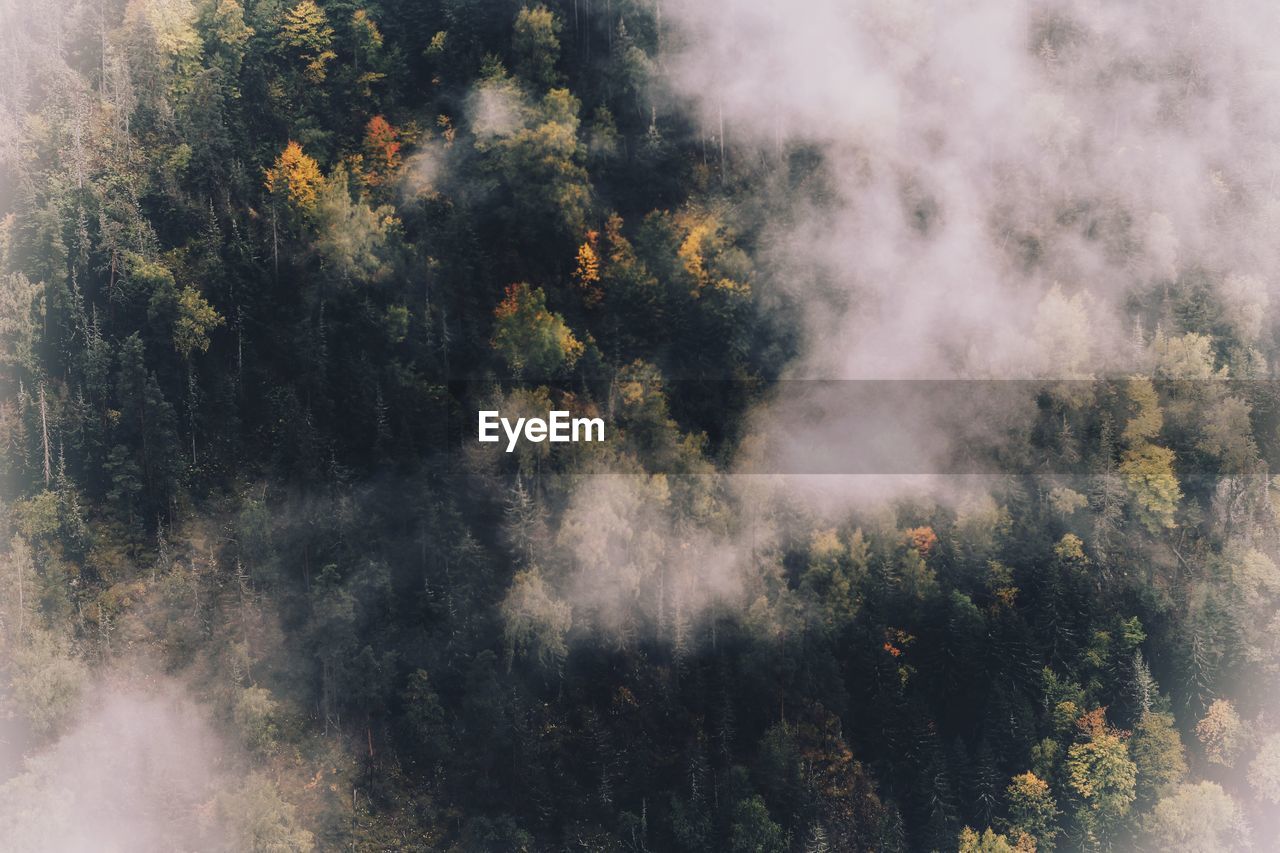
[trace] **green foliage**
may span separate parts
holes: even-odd
[[[68,643],[45,631],[38,630],[30,633],[13,654],[9,687],[18,710],[38,735],[47,737],[55,734],[76,710],[88,675],[86,667],[71,651]]]
[[[1132,413],[1121,435],[1122,440],[1133,448],[1157,437],[1163,428],[1164,418],[1155,386],[1149,378],[1137,377],[1127,382],[1126,391],[1132,409]]]
[[[855,563],[849,550],[839,539],[833,530],[815,532],[810,549],[809,565],[801,577],[800,586],[802,593],[810,597],[814,611],[822,614],[822,624],[829,630],[838,630],[849,624],[856,612],[855,581],[858,580]]]
[[[546,292],[521,283],[508,286],[504,300],[494,309],[495,322],[492,344],[516,377],[549,378],[574,365],[583,352],[583,346],[572,333],[561,315],[548,310]]]
[[[372,85],[381,81],[386,77],[385,72],[378,70],[383,67],[383,56],[384,38],[375,20],[366,9],[358,9],[352,14],[350,25],[354,40],[355,63],[359,72],[357,80],[363,95],[367,98],[372,96]]]
[[[283,799],[276,784],[263,774],[257,773],[250,775],[241,786],[220,796],[218,800],[218,809],[231,831],[228,848],[255,853],[307,853],[315,848],[313,833],[298,826],[295,806]]]
[[[1068,786],[1076,803],[1075,818],[1092,843],[1105,836],[1128,812],[1134,801],[1137,771],[1129,757],[1126,743],[1115,733],[1103,729],[1092,734],[1088,740],[1074,744],[1068,749],[1065,769]]]
[[[44,294],[41,286],[28,280],[22,272],[0,275],[0,364],[21,367],[31,375],[35,375],[37,371],[36,355],[44,313]]]
[[[518,75],[536,85],[549,87],[557,81],[555,67],[559,56],[561,23],[558,17],[544,5],[538,4],[532,8],[522,7],[515,20],[512,48],[516,58],[514,69]]]
[[[738,803],[734,810],[729,849],[737,853],[782,853],[785,849],[783,829],[771,820],[766,805],[760,796],[755,795]]]
[[[1148,807],[1174,785],[1182,781],[1187,772],[1184,748],[1172,714],[1147,711],[1139,720],[1130,742],[1130,749],[1137,772],[1137,802],[1140,807]]]
[[[443,707],[426,671],[419,669],[410,675],[403,697],[406,707],[405,719],[417,749],[431,761],[438,761],[447,757],[450,749],[450,741]]]
[[[249,687],[241,690],[235,701],[233,712],[233,719],[243,741],[252,751],[262,754],[268,754],[276,750],[279,734],[277,719],[280,706],[272,697],[270,690],[262,687]]]
[[[204,298],[197,289],[188,285],[178,294],[176,308],[176,318],[173,325],[173,344],[180,356],[186,360],[194,351],[207,352],[210,343],[209,332],[225,324],[225,320]]]
[[[477,149],[486,154],[493,173],[507,190],[511,204],[506,216],[513,228],[530,235],[543,233],[547,224],[557,225],[559,235],[575,237],[584,232],[591,191],[587,173],[582,164],[582,149],[578,139],[580,101],[566,88],[553,88],[533,107],[523,106],[522,98],[510,83],[496,76],[488,85],[490,104],[487,109],[496,139],[487,142],[482,136],[476,143]]]
[[[316,232],[315,247],[323,259],[325,267],[341,282],[372,282],[387,278],[392,270],[388,244],[393,240],[399,225],[390,206],[369,207],[364,201],[351,199],[348,178],[344,168],[339,167],[319,188],[314,210]]]
[[[538,569],[535,567],[517,574],[501,606],[508,652],[508,669],[516,653],[528,652],[544,666],[554,669],[559,667],[566,653],[565,636],[571,624],[571,611],[566,603],[556,600],[545,584]]]
[[[237,0],[204,0],[199,7],[199,30],[203,37],[205,53],[212,65],[220,71],[227,82],[236,80],[242,68],[248,42],[255,34],[254,29],[246,24],[243,5]]]
[[[1252,434],[1252,424],[1250,420],[1251,406],[1239,397],[1229,396],[1213,405],[1207,413],[1201,428],[1201,437],[1197,445],[1198,449],[1220,461],[1225,473],[1237,475],[1247,472],[1257,460],[1258,448]]]
[[[1152,343],[1155,357],[1155,375],[1160,378],[1180,380],[1199,380],[1226,377],[1225,367],[1222,371],[1216,370],[1211,338],[1203,334],[1189,332],[1183,335],[1171,338],[1159,333]]]

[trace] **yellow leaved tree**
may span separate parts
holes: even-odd
[[[316,161],[305,153],[298,142],[290,140],[273,165],[264,172],[265,188],[274,195],[287,201],[289,205],[301,212],[308,212],[314,207],[320,191],[324,184],[324,178]]]

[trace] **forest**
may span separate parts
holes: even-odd
[[[0,849],[7,851],[730,851],[734,853],[1280,850],[1280,475],[1279,301],[1280,151],[1280,11],[1262,2],[1094,4],[1076,0],[776,4],[754,0],[0,0]],[[603,420],[603,442],[479,444],[476,411]]]

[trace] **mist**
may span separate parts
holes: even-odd
[[[232,750],[211,728],[206,711],[173,682],[165,678],[117,672],[107,675],[86,690],[65,730],[54,742],[31,753],[18,775],[6,781],[0,791],[0,821],[7,850],[69,852],[219,848],[225,839],[215,800]]]
[[[1275,625],[1280,598],[1280,404],[1271,382],[1278,345],[1280,8],[1255,0],[1223,4],[878,0],[378,5],[317,2],[0,0],[0,207],[0,788],[0,848],[20,850],[850,850],[970,849],[974,829],[1024,849],[1176,848],[1199,831],[1203,849],[1261,847],[1280,796]],[[605,420],[602,442],[475,443],[476,408],[538,418],[554,408]]]
[[[793,374],[821,378],[1079,378],[1096,373],[1122,375],[1133,370],[1134,317],[1126,307],[1129,295],[1199,267],[1224,286],[1229,299],[1265,311],[1275,287],[1277,256],[1272,234],[1279,208],[1275,194],[1278,63],[1269,38],[1278,16],[1271,4],[1242,2],[1211,8],[1199,4],[979,3],[814,3],[797,11],[766,2],[674,3],[665,16],[672,29],[666,80],[734,160],[802,145],[820,149],[830,181],[827,200],[772,199],[792,214],[767,224],[762,255],[770,262],[776,286],[798,296],[806,308],[805,352]]]

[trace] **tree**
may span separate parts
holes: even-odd
[[[730,849],[736,853],[783,853],[785,846],[782,828],[771,820],[765,803],[759,795],[754,795],[739,802],[734,809],[730,841]]]
[[[1122,642],[1121,647],[1118,651],[1121,658],[1119,664],[1122,693],[1122,700],[1119,704],[1124,724],[1133,724],[1149,711],[1158,697],[1159,688],[1141,651],[1135,643]]]
[[[1280,804],[1280,734],[1272,734],[1264,738],[1260,750],[1248,766],[1247,779],[1255,794],[1258,798],[1273,805]]]
[[[1086,295],[1078,292],[1068,297],[1063,294],[1061,286],[1055,283],[1040,301],[1034,321],[1034,338],[1039,344],[1046,374],[1054,378],[1074,380],[1088,378],[1092,351],[1092,325],[1089,315],[1090,305]]]
[[[270,690],[262,687],[255,686],[245,688],[238,693],[233,710],[233,719],[245,744],[254,752],[263,755],[271,754],[276,748],[279,735],[278,717],[279,705],[273,698]]]
[[[830,853],[831,849],[826,832],[821,823],[815,821],[812,825],[805,841],[804,853]]]
[[[535,564],[537,555],[546,541],[547,535],[545,514],[534,495],[525,487],[523,477],[518,474],[514,485],[510,491],[504,509],[504,529],[505,537],[520,565],[527,567]]]
[[[0,274],[0,364],[23,368],[31,376],[38,375],[37,350],[44,314],[44,288],[40,285],[29,281],[23,273]]]
[[[400,225],[392,207],[385,205],[372,208],[362,200],[352,198],[346,170],[340,166],[320,186],[312,214],[316,232],[314,247],[323,260],[325,267],[342,283],[379,281],[385,279],[394,269],[388,249]]]
[[[656,70],[655,62],[637,42],[626,25],[626,20],[620,18],[617,25],[605,78],[612,97],[621,107],[630,106],[634,117],[645,118],[653,90],[653,77]],[[653,133],[656,129],[650,125],[649,132]]]
[[[1206,781],[1193,784],[1182,784],[1159,802],[1144,822],[1145,838],[1150,849],[1183,853],[1225,853],[1249,848],[1246,822],[1239,806],[1218,784]]]
[[[31,548],[25,539],[15,533],[9,544],[8,552],[0,556],[0,650],[9,656],[24,643],[27,635],[36,625],[37,605],[39,598],[38,581]]]
[[[816,797],[817,814],[832,840],[832,849],[841,851],[865,849],[872,846],[881,828],[893,818],[893,812],[880,799],[869,771],[853,755],[841,732],[841,720],[819,705],[806,710],[795,729],[796,740],[804,766]]]
[[[327,73],[325,66],[337,56],[332,47],[335,32],[328,23],[326,13],[312,0],[302,0],[285,15],[280,35],[281,44],[304,64],[303,76],[308,83],[318,84],[324,81]]]
[[[182,290],[177,299],[177,315],[173,330],[173,344],[179,355],[186,361],[194,351],[207,352],[210,343],[209,332],[223,325],[225,321],[194,286],[187,285]]]
[[[1129,757],[1126,744],[1116,733],[1100,725],[1086,741],[1074,744],[1068,749],[1066,765],[1067,784],[1077,803],[1075,813],[1076,819],[1088,838],[1094,843],[1101,838],[1127,814],[1135,798],[1136,767]]]
[[[507,286],[505,298],[495,309],[495,328],[492,344],[516,376],[544,378],[554,376],[564,369],[572,367],[584,350],[583,344],[579,342],[560,315],[547,310],[545,292],[540,288],[532,288],[523,282]]]
[[[125,22],[132,46],[139,51],[149,48],[150,54],[134,56],[135,67],[151,65],[157,73],[151,78],[164,87],[149,93],[156,107],[163,109],[162,103],[178,101],[190,91],[190,85],[198,70],[202,45],[194,25],[196,21],[196,9],[190,0],[137,0],[126,7]]]
[[[1152,532],[1176,526],[1175,516],[1182,494],[1173,466],[1175,455],[1173,450],[1145,443],[1124,453],[1119,472],[1129,488],[1137,518]]]
[[[1244,726],[1231,702],[1225,699],[1217,699],[1209,707],[1205,715],[1197,724],[1195,731],[1204,751],[1206,758],[1211,762],[1233,768],[1237,758],[1244,745],[1245,733]]]
[[[580,102],[566,88],[551,89],[536,106],[530,107],[498,68],[482,85],[484,105],[473,125],[477,133],[476,147],[506,189],[510,199],[510,210],[504,211],[512,227],[525,232],[530,239],[536,239],[548,225],[557,228],[561,237],[576,237],[584,232],[591,191],[589,176],[582,165],[583,151],[578,139]]]
[[[720,292],[730,294],[747,294],[750,289],[746,281],[749,262],[746,255],[735,243],[735,235],[717,211],[702,209],[689,209],[675,216],[675,223],[682,237],[677,249],[677,255],[690,286],[689,295],[696,298],[710,292]]]
[[[1015,838],[1025,834],[1034,839],[1038,850],[1048,853],[1054,849],[1054,843],[1058,832],[1056,821],[1059,812],[1047,782],[1029,771],[1014,777],[1006,792],[1009,816],[1008,829]]]
[[[515,21],[512,47],[515,58],[514,69],[519,76],[539,87],[549,87],[555,84],[557,77],[555,67],[560,51],[559,34],[561,30],[561,20],[544,5],[538,4],[531,9],[526,6],[519,11]]]
[[[299,143],[290,140],[273,165],[264,171],[264,181],[266,189],[300,211],[309,212],[315,205],[325,181],[316,161],[305,153]]]
[[[383,36],[374,19],[366,9],[358,9],[352,15],[350,23],[353,40],[353,58],[358,76],[357,81],[365,98],[372,97],[372,85],[386,77],[385,73],[378,70],[383,46]]]
[[[1121,435],[1121,440],[1131,447],[1136,447],[1155,438],[1162,430],[1164,421],[1157,391],[1151,379],[1146,377],[1135,377],[1126,384],[1125,391],[1129,403],[1131,414]]]
[[[1244,620],[1260,622],[1269,614],[1275,597],[1280,594],[1280,569],[1266,553],[1256,548],[1229,547],[1224,554],[1230,584],[1244,610],[1242,616]]]
[[[516,574],[501,607],[508,653],[508,670],[517,654],[528,652],[544,667],[557,671],[566,653],[565,637],[572,623],[571,611],[568,604],[559,600],[544,582],[539,569],[535,566]]]
[[[603,298],[603,291],[600,286],[600,263],[597,251],[598,231],[588,231],[584,242],[579,246],[573,278],[575,283],[582,292],[584,304],[591,308],[599,305]]]
[[[368,185],[377,186],[386,183],[397,171],[401,165],[401,147],[400,132],[381,115],[376,115],[366,124],[363,143],[364,163],[364,180]]]
[[[425,670],[419,669],[410,675],[402,697],[406,705],[405,720],[416,747],[428,761],[440,761],[448,756],[451,748],[445,714],[439,696],[432,685],[429,675]]]
[[[120,346],[116,390],[116,398],[119,416],[114,425],[114,438],[120,449],[119,458],[133,463],[119,467],[119,473],[127,479],[140,474],[144,490],[152,502],[152,508],[162,506],[170,493],[176,473],[177,436],[175,415],[172,406],[165,398],[154,373],[147,370],[144,345],[139,335],[135,333],[124,340]],[[118,508],[132,514],[138,507],[127,505]],[[126,493],[132,490],[125,484],[119,484]]]
[[[235,82],[240,74],[247,44],[255,31],[245,23],[243,5],[237,0],[204,0],[200,8],[199,28],[204,40],[205,53],[211,65],[222,73],[225,85],[231,86],[234,98],[239,96],[239,91],[235,87]]]
[[[242,785],[222,794],[218,800],[219,811],[231,834],[231,849],[256,853],[306,853],[315,847],[312,833],[298,826],[295,806],[283,799],[276,784],[264,773],[251,773]]]
[[[1203,334],[1189,332],[1177,337],[1168,337],[1159,332],[1151,345],[1155,356],[1155,374],[1157,378],[1181,380],[1225,378],[1226,374],[1225,368],[1216,372],[1212,338]]]
[[[820,614],[824,628],[829,631],[839,630],[851,621],[857,610],[854,567],[849,550],[839,539],[834,530],[815,531],[811,540],[809,563],[800,580],[800,589],[809,599],[813,612]]]
[[[10,687],[18,708],[38,736],[54,735],[76,711],[88,674],[87,669],[81,661],[71,653],[68,643],[45,630],[39,630],[32,633],[27,641],[13,655]]]
[[[1137,771],[1137,803],[1140,808],[1150,806],[1168,789],[1182,780],[1187,772],[1183,745],[1172,714],[1148,711],[1139,719],[1129,745]]]
[[[1258,448],[1252,434],[1251,407],[1245,400],[1235,396],[1229,396],[1213,404],[1203,416],[1197,448],[1220,462],[1223,472],[1233,476],[1239,476],[1248,472],[1257,460]]]

